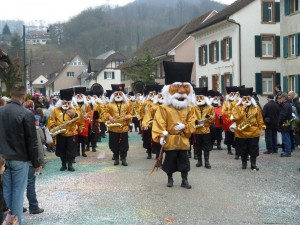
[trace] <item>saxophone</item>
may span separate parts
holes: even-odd
[[[63,133],[67,131],[66,126],[75,122],[79,119],[79,116],[76,117],[70,120],[68,120],[59,125],[55,127],[50,130],[49,131],[52,137],[53,135],[53,137],[61,133]]]
[[[124,121],[125,119],[125,117],[123,117],[115,119],[113,123],[110,121],[109,120],[105,122],[105,124],[108,128],[113,127],[120,127],[124,126],[120,123],[116,123],[119,122]],[[137,115],[131,115],[130,114],[129,119],[135,117],[137,117]]]
[[[247,119],[241,122],[243,123],[240,123],[237,127],[238,130],[241,131],[242,131],[247,128],[251,126],[252,119],[257,115],[257,107],[255,112],[256,113],[254,113],[247,118],[245,118]]]

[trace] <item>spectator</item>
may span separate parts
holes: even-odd
[[[37,108],[45,108],[44,104],[44,100],[42,96],[39,96],[35,102],[35,109],[34,107],[35,111]]]
[[[262,153],[267,154],[278,153],[277,138],[278,122],[278,118],[280,110],[279,106],[274,100],[274,95],[269,95],[267,98],[268,102],[263,108],[263,113],[262,111],[264,121],[266,125],[265,135],[265,139],[267,151],[266,151]]]
[[[35,122],[34,116],[31,112],[24,108],[22,104],[25,102],[26,94],[26,88],[22,86],[18,87],[13,87],[11,91],[11,102],[0,108],[0,139],[1,147],[0,152],[6,160],[6,169],[3,175],[3,184],[4,198],[13,215],[18,215],[19,224],[23,225],[23,212],[24,194],[28,178],[29,162],[30,161],[35,169],[40,171],[40,166],[41,164],[38,159],[38,141],[36,133]]]
[[[275,102],[278,103],[280,103],[278,101],[279,95],[280,97],[282,93],[281,88],[282,87],[278,84],[277,84],[274,89],[275,89],[276,96],[275,97]]]
[[[35,113],[34,106],[34,102],[32,100],[28,100],[24,103],[24,107],[31,111],[34,115]]]
[[[44,127],[45,126],[47,121],[46,116],[45,117],[42,109],[43,108],[38,108],[37,107],[36,112],[35,116],[36,114],[39,118],[39,125],[40,127]]]
[[[2,183],[3,179],[2,176],[5,169],[5,160],[1,154],[0,157],[0,208],[1,212],[4,212],[5,215],[9,210],[6,205],[6,202],[4,201],[3,194],[3,181]],[[0,213],[0,219],[1,225],[3,220],[4,218],[3,219],[3,214],[4,213]]]
[[[281,154],[281,157],[290,157],[291,155],[291,144],[290,133],[291,127],[290,122],[292,118],[292,106],[288,101],[288,96],[286,93],[282,93],[278,100],[280,104],[280,112],[278,121],[279,127],[279,131],[281,132],[282,136],[282,140],[284,147],[285,152]]]

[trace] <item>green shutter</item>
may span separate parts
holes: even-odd
[[[198,64],[201,65],[202,57],[201,51],[201,47],[198,48],[198,53],[199,59]]]
[[[199,78],[199,87],[202,87],[202,78]]]
[[[257,94],[262,94],[262,74],[260,73],[255,73],[255,77],[256,91]]]
[[[221,53],[221,60],[224,60],[225,56],[224,58],[224,42],[225,44],[224,40],[221,40],[221,49],[220,47]]]
[[[232,38],[229,38],[229,57],[231,60],[232,56]]]
[[[104,72],[104,79],[107,79],[107,72]]]
[[[208,77],[205,77],[206,85],[207,88],[208,86]]]
[[[233,86],[233,79],[232,74],[229,74],[230,84],[230,86]]]
[[[224,82],[224,75],[221,75],[221,93],[224,94],[225,94],[224,85],[225,87]]]
[[[298,56],[300,55],[300,33],[296,34],[295,35],[295,44],[296,52],[295,52],[297,57]]]
[[[262,20],[264,22],[269,22],[269,12],[268,8],[269,2],[262,2],[262,6],[263,8],[262,13],[263,11]]]
[[[261,51],[262,47],[261,46],[261,36],[256,35],[255,38],[255,57],[261,57],[261,53],[262,55]]]
[[[281,85],[281,74],[280,73],[276,73],[275,80],[275,85]]]
[[[280,22],[280,2],[275,2],[275,22]]]
[[[284,0],[284,8],[285,16],[288,16],[290,13],[290,0]]]
[[[204,48],[205,50],[205,64],[209,63],[208,62],[208,55],[207,46],[206,44]]]
[[[287,58],[288,56],[288,37],[286,36],[284,37],[283,38],[283,52],[284,58]]]
[[[276,36],[275,39],[275,55],[276,57],[280,57],[280,36]]]
[[[112,79],[115,79],[115,72],[112,72]]]
[[[288,90],[288,76],[283,76],[283,92],[286,92],[287,94]]]
[[[296,84],[295,87],[295,92],[298,93],[299,93],[300,87],[300,75],[295,75]]]
[[[209,49],[208,47],[209,55],[209,61],[211,64],[212,60],[212,46],[213,45],[209,44]]]
[[[216,42],[216,61],[219,61],[219,42]]]

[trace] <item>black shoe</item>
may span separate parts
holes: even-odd
[[[168,178],[167,188],[168,187],[173,187],[173,185],[174,181],[172,177]]]
[[[187,180],[182,180],[181,187],[183,187],[187,189],[191,189],[192,186],[189,184]]]
[[[280,156],[283,157],[291,157],[291,154],[283,153],[282,152]]]
[[[96,152],[96,149],[94,148],[91,150],[94,152]]]
[[[120,160],[122,161],[122,165],[124,166],[128,166],[128,165],[125,159],[122,159],[124,160]]]
[[[231,155],[232,155],[234,154],[230,151],[226,154]]]
[[[23,213],[27,212],[27,208],[23,207]]]
[[[202,165],[202,160],[198,160],[197,165],[196,163],[196,167],[201,167]]]
[[[152,153],[148,153],[147,159],[151,159],[152,157]]]
[[[76,163],[75,158],[74,160],[73,158],[72,163]]]
[[[270,151],[267,151],[263,152],[263,154],[270,154],[274,153]]]
[[[205,162],[205,168],[210,169],[211,169],[211,166],[209,162],[207,162],[209,161]]]
[[[67,168],[66,162],[62,162],[62,167],[61,165],[60,171],[64,171],[68,169]]]
[[[247,167],[247,162],[242,162],[242,169],[246,169]]]
[[[82,154],[82,157],[87,157],[86,153],[84,151]]]
[[[238,160],[239,158],[239,156],[237,155],[235,155],[235,159]]]
[[[75,171],[74,167],[73,167],[72,163],[68,163],[68,171],[73,171],[71,172]]]
[[[119,165],[119,159],[115,159],[114,163],[115,167],[117,165]]]
[[[44,212],[44,209],[40,208],[37,209],[29,212],[31,213],[29,214],[39,214]]]
[[[260,169],[256,166],[251,166],[251,170],[258,171]]]

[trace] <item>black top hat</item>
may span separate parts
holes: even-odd
[[[230,93],[233,92],[238,92],[238,87],[236,86],[229,86],[231,87],[226,87],[226,91],[228,95]]]
[[[74,94],[74,91],[72,90],[67,89],[63,89],[61,90],[60,91],[60,99],[66,101],[71,101]]]
[[[209,92],[208,90],[207,96],[209,96],[213,98],[214,97],[220,97],[221,96],[220,92],[211,90]]]
[[[194,88],[195,94],[196,95],[201,95],[206,96],[207,94],[207,87],[202,87],[198,88]]]
[[[163,63],[165,74],[165,84],[167,85],[171,84],[175,82],[191,82],[191,76],[193,65],[193,63],[192,62],[188,63],[184,62],[177,62],[163,61]]]
[[[109,98],[110,98],[111,94],[112,96],[113,90],[106,90],[106,97]]]
[[[113,92],[118,91],[120,91],[124,92],[125,90],[124,91],[125,85],[126,84],[111,84],[112,90]]]
[[[238,90],[240,94],[241,97],[248,96],[252,96],[253,91],[253,87],[249,88],[239,88]]]
[[[86,97],[88,95],[92,96],[93,95],[93,91],[91,90],[86,90],[85,93]]]
[[[269,100],[274,100],[274,95],[268,95],[267,98]]]
[[[75,89],[75,94],[85,94],[86,90],[86,87],[77,87],[73,88]]]
[[[134,92],[132,91],[127,94],[130,96],[134,96]]]

